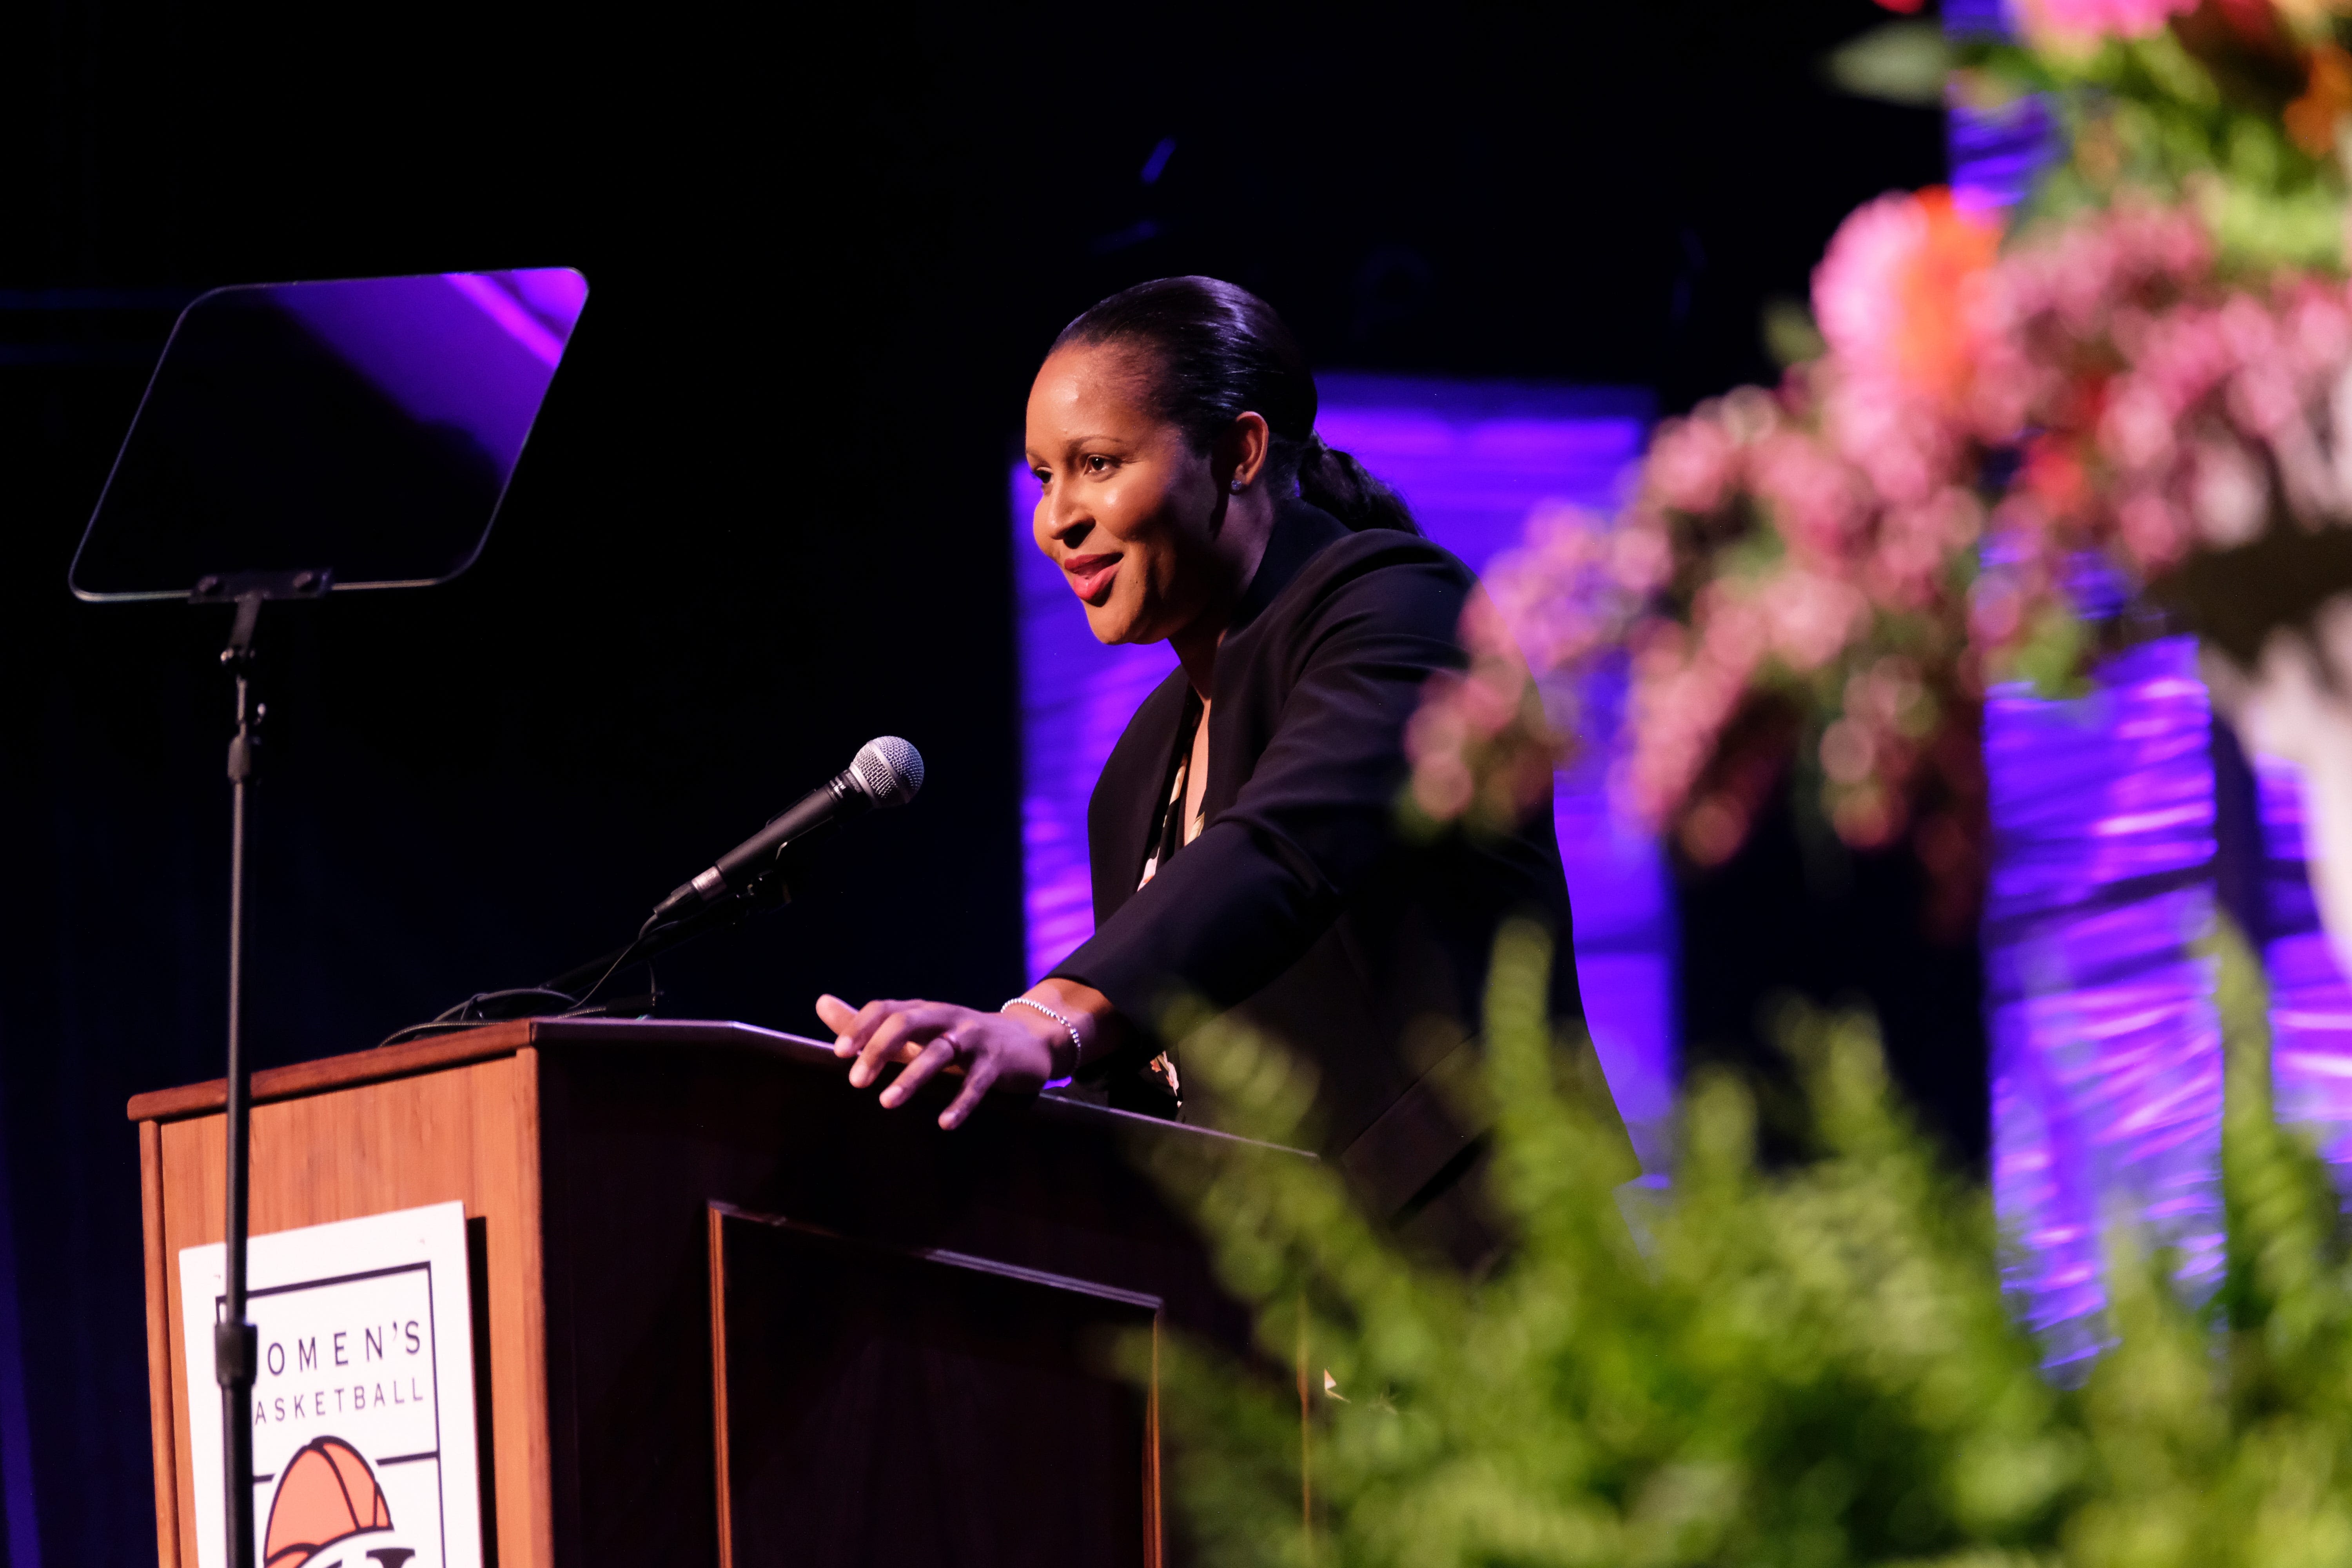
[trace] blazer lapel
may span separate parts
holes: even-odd
[[[1134,895],[1141,872],[1188,686],[1180,666],[1139,706],[1106,763],[1090,801],[1088,839],[1093,902],[1098,926]]]
[[[1251,774],[1279,716],[1278,705],[1265,701],[1258,643],[1272,633],[1265,613],[1325,550],[1350,534],[1346,526],[1313,505],[1293,500],[1282,503],[1265,554],[1239,605],[1218,655],[1215,700],[1210,710],[1211,737],[1209,777],[1202,805],[1210,819],[1232,805]]]

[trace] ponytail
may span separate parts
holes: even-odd
[[[1354,531],[1384,528],[1418,535],[1421,531],[1406,502],[1391,488],[1370,473],[1350,454],[1327,446],[1318,433],[1310,435],[1298,459],[1297,488],[1300,499],[1326,511]]]
[[[1202,276],[1144,282],[1103,300],[1065,327],[1053,346],[1130,342],[1146,351],[1149,395],[1157,416],[1183,429],[1196,450],[1204,451],[1245,411],[1265,418],[1271,437],[1265,473],[1279,495],[1294,485],[1300,499],[1331,514],[1353,531],[1381,528],[1421,532],[1403,500],[1349,455],[1326,446],[1314,427],[1319,400],[1314,380],[1293,337],[1270,306],[1235,285]]]

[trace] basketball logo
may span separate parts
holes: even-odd
[[[397,1545],[369,1548],[351,1538],[392,1529],[393,1521],[385,1499],[367,1461],[354,1447],[337,1436],[320,1436],[298,1450],[279,1474],[264,1537],[263,1568],[334,1568],[346,1561],[354,1568],[402,1568],[416,1552]],[[346,1556],[328,1557],[329,1550],[352,1542],[352,1551]]]

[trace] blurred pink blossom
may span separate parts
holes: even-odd
[[[1491,562],[1484,577],[1487,595],[1474,603],[1474,616],[1493,616],[1536,670],[1549,672],[1577,667],[1597,651],[1620,645],[1645,597],[1671,567],[1671,551],[1654,522],[1632,519],[1618,526],[1580,507],[1548,502],[1536,510],[1528,522],[1523,544]]]
[[[2103,449],[2118,468],[2126,471],[2152,469],[2169,462],[2176,451],[2175,426],[2179,410],[2154,387],[2136,381],[2115,391],[2101,419],[2098,435]]]
[[[1632,594],[1647,595],[1664,585],[1673,571],[1672,547],[1662,530],[1637,517],[1614,535],[1611,546],[1611,566],[1620,586]]]
[[[1877,495],[1896,503],[1919,500],[1958,474],[1969,456],[1959,432],[1944,411],[1893,384],[1831,374],[1822,375],[1823,427],[1834,450],[1859,471]]]
[[[1927,219],[1909,193],[1891,193],[1859,207],[1842,223],[1812,276],[1812,301],[1817,323],[1832,353],[1859,373],[1892,369],[1893,347],[1903,331],[1905,302],[1895,280],[1927,240]]]
[[[1947,487],[1918,504],[1889,508],[1880,523],[1875,550],[1863,573],[1862,583],[1873,598],[1896,608],[1914,611],[1927,607],[1939,593],[1956,558],[1976,542],[1982,529],[1982,508],[1969,489],[1957,485]]]
[[[2105,36],[2127,39],[2145,37],[2162,30],[2172,16],[2196,9],[2196,0],[2011,0],[2011,17],[2025,35],[2040,43],[2071,48],[2086,47]]]
[[[1870,610],[1868,599],[1850,584],[1801,567],[1790,567],[1759,585],[1755,596],[1769,625],[1771,650],[1797,672],[1807,675],[1829,663],[1866,625]]]
[[[2124,545],[2132,557],[2152,571],[2160,571],[2182,558],[2193,536],[2190,523],[2164,494],[2154,490],[2142,490],[2126,497],[2117,507],[2118,527]]]
[[[1949,191],[1935,188],[1916,193],[1891,193],[1856,209],[1839,227],[1812,277],[1812,300],[1817,323],[1843,374],[1866,384],[1892,388],[1941,405],[1958,405],[1976,374],[1977,319],[1984,276],[1995,261],[2000,235],[1998,221],[1956,204]]]
[[[1643,474],[1658,502],[1685,513],[1708,514],[1722,505],[1736,477],[1739,449],[1728,432],[1717,421],[1704,417],[1666,421],[1654,438]]]
[[[1476,593],[1466,603],[1460,624],[1461,641],[1471,658],[1466,671],[1439,671],[1425,683],[1419,706],[1406,725],[1405,746],[1412,768],[1406,796],[1427,827],[1466,822],[1475,831],[1509,831],[1550,795],[1552,773],[1563,755],[1562,733],[1552,722],[1503,608],[1486,593]],[[1585,531],[1555,530],[1554,545]]]
[[[1869,496],[1858,475],[1811,434],[1784,428],[1759,443],[1751,464],[1753,490],[1773,509],[1776,527],[1795,549],[1825,562],[1842,559],[1854,532],[1864,521]]]
[[[2270,489],[2266,474],[2242,445],[2227,440],[2208,439],[2200,443],[2190,457],[2190,509],[2202,541],[2216,548],[2226,549],[2248,542],[2260,531],[2269,511]]]

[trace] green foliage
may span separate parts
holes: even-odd
[[[2021,680],[2029,683],[2035,697],[2047,700],[2064,700],[2086,696],[2091,688],[2085,673],[2097,640],[2096,629],[2076,612],[2071,601],[2058,600],[2041,606],[2028,623],[2027,634],[1996,664],[1991,675],[1999,681]]]
[[[1683,1108],[1680,1170],[1637,1249],[1613,1193],[1616,1151],[1569,1063],[1590,1059],[1553,1036],[1543,1014],[1546,940],[1514,927],[1497,948],[1483,1090],[1495,1120],[1492,1194],[1517,1236],[1506,1263],[1476,1281],[1409,1251],[1365,1221],[1328,1164],[1163,1144],[1154,1172],[1200,1217],[1228,1285],[1256,1308],[1262,1364],[1248,1367],[1181,1342],[1162,1351],[1163,1405],[1181,1508],[1208,1562],[1223,1564],[1774,1564],[2078,1563],[2103,1565],[2337,1563],[2352,1554],[2352,1296],[2326,1174],[2305,1142],[2272,1124],[2260,978],[2240,945],[2219,944],[2230,1068],[2224,1176],[2231,1237],[2227,1281],[2215,1303],[2193,1310],[2169,1286],[2171,1264],[2119,1227],[2112,1244],[2112,1346],[2079,1391],[2053,1386],[2003,1299],[1988,1195],[1940,1168],[1892,1100],[1867,1020],[1791,1008],[1782,1030],[1806,1085],[1818,1148],[1798,1169],[1759,1169],[1750,1096],[1721,1077],[1698,1084]],[[1244,1133],[1295,1142],[1313,1095],[1309,1075],[1270,1041],[1213,1025],[1186,1038],[1186,1068]]]
[[[1825,74],[1833,84],[1850,94],[1912,107],[1941,108],[1954,54],[1939,22],[1929,18],[1891,20],[1867,30],[1832,52],[1823,62]]]
[[[2058,116],[2066,153],[2042,174],[2022,218],[2058,220],[2131,196],[2192,200],[2211,229],[2225,260],[2254,271],[2282,266],[2341,269],[2347,180],[2335,152],[2316,153],[2296,144],[2282,116],[2297,87],[2281,87],[2273,78],[2280,69],[2299,80],[2300,62],[2248,61],[2231,55],[2194,53],[2176,28],[2137,39],[2110,39],[2082,54],[1980,41],[1960,50],[1957,89],[1961,99],[1987,108],[2025,94],[2042,94]]]
[[[1829,350],[1810,309],[1793,299],[1777,298],[1767,300],[1759,312],[1759,335],[1768,353],[1782,369],[1818,359]]]
[[[2111,1319],[2119,1342],[2093,1372],[2076,1419],[2094,1454],[2092,1482],[2067,1532],[2073,1559],[2088,1564],[2321,1563],[2352,1559],[2352,1287],[2337,1237],[2337,1202],[2325,1169],[2304,1134],[2277,1126],[2271,1110],[2266,1000],[2259,970],[2240,942],[2216,941],[2228,1077],[2221,1159],[2229,1259],[2221,1293],[2203,1311],[2190,1311],[2168,1287],[2163,1259],[2142,1256],[2126,1230],[2110,1241]]]

